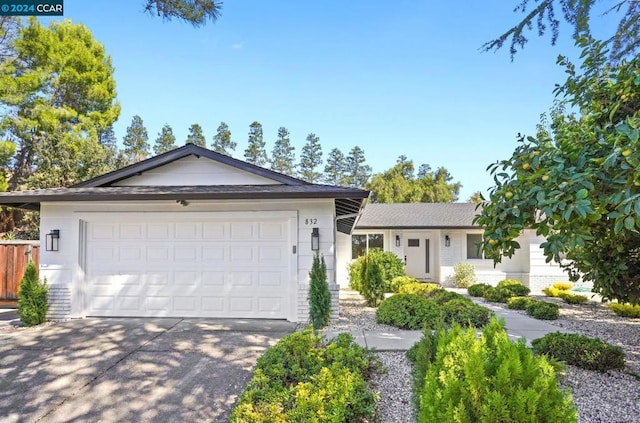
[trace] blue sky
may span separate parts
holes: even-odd
[[[516,133],[532,133],[540,115],[552,106],[554,84],[565,81],[563,70],[554,63],[559,53],[577,57],[570,38],[571,29],[563,22],[559,44],[552,48],[548,37],[539,38],[532,34],[530,43],[511,63],[507,48],[497,53],[480,53],[480,46],[515,23],[521,16],[512,12],[514,1],[467,2],[328,0],[320,2],[294,1],[226,0],[219,22],[196,28],[178,21],[167,22],[143,13],[143,0],[65,0],[65,18],[87,26],[112,58],[122,112],[114,128],[120,143],[134,114],[142,116],[152,143],[165,122],[171,125],[181,145],[192,122],[201,124],[209,143],[221,120],[227,122],[238,147],[234,156],[242,159],[250,123],[257,119],[263,126],[269,152],[280,126],[288,127],[298,155],[308,133],[319,135],[325,154],[334,146],[346,153],[356,144],[365,150],[367,161],[377,173],[394,165],[399,155],[405,155],[418,166],[422,163],[446,167],[463,186],[459,200],[465,201],[473,191],[486,191],[492,181],[485,169],[491,162],[509,157],[516,144]],[[611,19],[599,21],[599,29],[606,32],[612,28]]]

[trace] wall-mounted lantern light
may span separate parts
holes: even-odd
[[[400,247],[401,246],[401,242],[400,237],[401,236],[397,235],[395,237],[395,243],[396,247]]]
[[[311,238],[311,250],[314,251],[319,251],[319,230],[318,228],[314,228],[312,229]]]
[[[59,251],[59,246],[60,230],[58,229],[53,229],[47,234],[46,235],[45,245],[46,251]]]
[[[445,235],[445,245],[446,247],[450,247],[451,243],[451,240],[449,235]]]

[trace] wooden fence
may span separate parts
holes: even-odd
[[[17,298],[17,294],[20,281],[24,274],[25,269],[30,260],[33,260],[37,268],[39,265],[39,241],[0,241],[0,301],[15,301]]]

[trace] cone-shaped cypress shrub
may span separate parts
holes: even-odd
[[[27,266],[19,287],[18,294],[18,311],[21,321],[28,326],[33,326],[45,322],[48,309],[48,290],[45,282],[40,282],[38,278],[36,266],[32,261]]]
[[[326,264],[324,258],[316,254],[313,259],[312,268],[310,274],[310,283],[308,299],[310,304],[310,320],[314,329],[320,329],[328,324],[331,316],[331,295],[328,286]]]

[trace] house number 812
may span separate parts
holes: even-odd
[[[305,225],[316,225],[318,219],[316,218],[309,218],[305,219]]]

